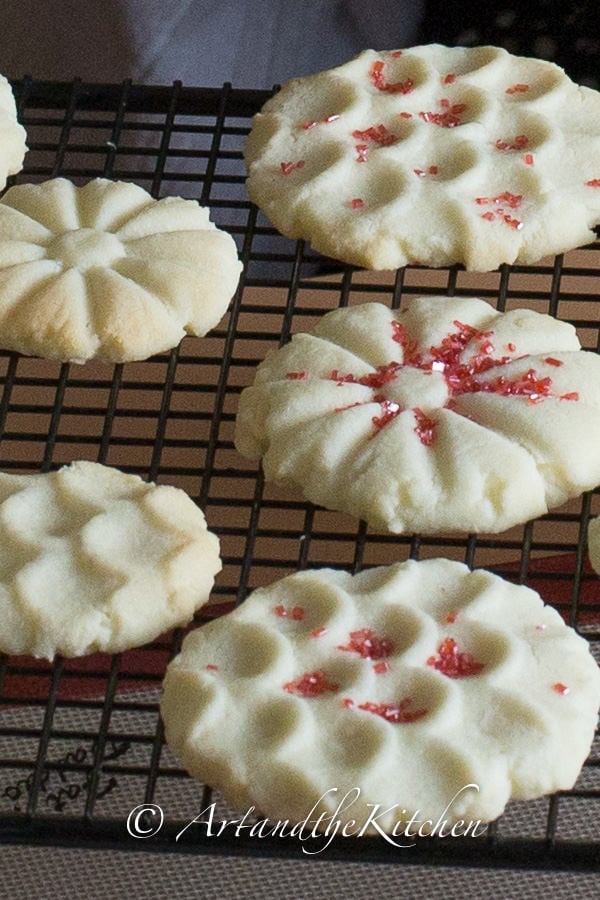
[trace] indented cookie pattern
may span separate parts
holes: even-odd
[[[22,169],[26,148],[26,132],[22,125],[18,122],[15,102],[11,87],[8,81],[4,76],[0,75],[0,190],[5,187],[8,176],[18,173]]]
[[[142,359],[176,346],[185,334],[203,336],[221,320],[235,291],[241,268],[233,238],[210,222],[208,210],[194,201],[170,196],[156,201],[141,186],[96,178],[80,188],[61,177],[38,184],[21,184],[9,189],[0,202],[0,346],[27,354],[66,361],[82,362],[94,358],[116,363]]]
[[[541,257],[591,242],[600,213],[600,93],[573,83],[557,65],[537,59],[517,57],[496,47],[457,48],[427,45],[400,51],[367,51],[337,68],[288,82],[257,114],[245,149],[249,195],[285,236],[310,240],[317,251],[345,262],[373,269],[394,269],[411,262],[437,266],[462,262],[470,270],[489,271],[504,263],[538,261]]]
[[[298,487],[314,503],[353,514],[378,529],[397,533],[498,532],[530,519],[600,483],[600,355],[582,350],[572,325],[523,308],[501,313],[479,298],[414,297],[400,313],[376,302],[333,310],[322,317],[312,333],[297,333],[288,344],[270,354],[257,368],[254,383],[242,391],[237,414],[235,441],[237,449],[248,458],[260,459],[267,479]]]
[[[171,486],[157,485],[98,463],[78,461],[55,472],[32,475],[0,474],[0,652],[52,659],[57,654],[72,658],[98,651],[117,652],[147,643],[168,629],[188,623],[196,610],[206,603],[220,564],[218,538],[208,530],[202,510],[181,490]]]
[[[600,702],[600,672],[586,644],[534,591],[452,561],[437,559],[370,569],[356,576],[330,569],[303,571],[253,593],[236,611],[188,634],[178,657],[167,668],[161,707],[169,746],[193,776],[221,790],[230,803],[242,812],[254,806],[261,816],[300,821],[322,809],[343,822],[367,823],[373,809],[378,810],[376,830],[392,830],[396,823],[416,813],[421,821],[491,820],[500,815],[509,799],[529,799],[573,786],[591,746]],[[353,800],[345,809],[337,809],[344,796]]]

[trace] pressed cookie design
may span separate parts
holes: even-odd
[[[233,238],[210,222],[208,210],[191,201],[171,196],[157,201],[139,186],[97,178],[80,188],[60,177],[40,184],[22,184],[9,189],[0,202],[0,346],[24,353],[65,361],[82,362],[94,358],[113,363],[143,359],[176,346],[186,334],[202,336],[222,319],[237,285],[241,268]]]
[[[290,81],[257,114],[245,149],[249,195],[284,235],[309,240],[317,251],[340,260],[373,269],[394,269],[409,263],[439,266],[462,262],[470,270],[489,271],[504,263],[529,262],[591,242],[600,217],[600,93],[573,83],[559,67],[546,61],[515,56],[495,47],[462,48],[428,45],[402,50],[379,52],[368,50],[337,68]]]
[[[180,655],[168,666],[161,708],[170,747],[193,776],[223,791],[226,798],[238,811],[255,807],[258,813],[276,820],[302,821],[310,814],[336,815],[342,824],[355,820],[356,830],[394,830],[398,821],[416,814],[433,824],[442,813],[448,823],[480,819],[483,823],[498,817],[510,799],[531,799],[573,785],[590,748],[600,702],[600,672],[585,642],[536,593],[483,571],[470,572],[464,564],[441,559],[375,568],[355,576],[329,569],[301,572],[259,589],[234,612],[194,631],[184,641]],[[381,810],[376,829],[367,827],[374,806]],[[347,808],[337,809],[343,797],[353,797]]]
[[[207,529],[203,513],[182,490],[166,485],[156,485],[98,463],[79,461],[50,473],[26,475],[0,474],[0,652],[52,659],[57,654],[72,658],[98,651],[119,652],[148,642],[170,628],[187,624],[196,610],[206,603],[216,574],[221,570],[218,538]]]
[[[483,300],[468,298],[422,297],[411,299],[400,313],[375,302],[339,309],[324,315],[312,333],[297,333],[287,345],[271,353],[257,368],[254,384],[242,391],[236,422],[236,446],[243,455],[261,461],[267,479],[299,487],[307,499],[328,508],[349,512],[379,529],[395,532],[498,532],[542,514],[600,482],[600,356],[582,350],[572,325],[526,309],[499,313]]]

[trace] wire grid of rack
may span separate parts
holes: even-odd
[[[600,244],[529,267],[503,267],[497,272],[477,276],[455,268],[434,271],[415,267],[392,273],[368,274],[320,260],[303,244],[279,237],[245,196],[242,149],[252,116],[269,96],[268,92],[201,88],[37,82],[27,79],[13,85],[30,149],[18,181],[38,181],[61,174],[79,183],[96,176],[135,181],[156,196],[171,194],[193,198],[210,207],[213,219],[235,237],[244,266],[240,287],[222,324],[203,339],[185,338],[179,348],[145,362],[113,366],[60,364],[3,352],[0,356],[0,468],[22,472],[47,471],[78,458],[93,459],[187,491],[204,509],[210,528],[220,536],[224,567],[214,589],[214,603],[195,617],[197,625],[241,602],[252,589],[301,568],[328,565],[354,570],[404,559],[448,556],[533,586],[588,638],[595,653],[600,645],[600,593],[585,554],[587,521],[600,510],[595,491],[544,517],[500,535],[470,535],[458,538],[383,535],[347,516],[314,507],[299,496],[264,483],[259,467],[236,454],[232,438],[237,397],[264,355],[335,306],[375,300],[397,307],[409,293],[480,295],[502,310],[521,304],[574,322],[587,349],[600,349]],[[0,841],[132,849],[303,857],[298,840],[225,834],[216,839],[199,826],[183,827],[214,801],[217,820],[234,816],[220,798],[188,777],[164,744],[158,708],[161,677],[183,638],[179,630],[143,648],[116,656],[98,655],[82,660],[58,660],[52,665],[28,658],[0,658]],[[527,804],[512,804],[481,839],[421,839],[407,854],[379,838],[333,841],[326,858],[395,862],[428,862],[454,865],[592,869],[600,856],[600,744],[598,736],[575,789]],[[125,827],[131,809],[153,803],[164,810],[164,825],[151,840],[135,841]]]

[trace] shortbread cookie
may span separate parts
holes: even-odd
[[[9,83],[5,77],[0,75],[0,190],[5,187],[8,176],[16,174],[21,170],[26,150],[26,133],[24,127],[18,123],[14,97]]]
[[[207,530],[203,513],[183,491],[171,486],[159,486],[97,463],[79,461],[56,472],[33,475],[0,474],[0,652],[51,658],[57,653],[71,658],[97,651],[117,652],[148,642],[170,628],[189,623],[195,611],[208,600],[214,577],[221,567],[218,538]]]
[[[473,820],[489,821],[500,815],[509,799],[529,799],[573,786],[592,742],[600,697],[600,672],[586,644],[535,592],[483,571],[471,573],[464,564],[439,559],[372,569],[354,577],[335,570],[303,571],[255,592],[236,611],[191,633],[166,673],[162,709],[168,744],[193,776],[221,790],[232,805],[244,811],[252,807],[271,819],[300,821],[323,810],[342,824],[355,820],[357,834],[376,805],[378,826],[388,832],[414,814],[427,835],[440,816],[448,823]]]
[[[591,520],[588,525],[588,553],[591,565],[598,574],[600,574],[600,515]]]
[[[117,363],[145,358],[176,346],[185,334],[201,336],[217,324],[225,312],[236,287],[241,268],[233,238],[210,222],[208,210],[191,200],[169,197],[156,201],[139,185],[96,178],[81,188],[60,177],[40,184],[25,184],[12,187],[0,201],[0,347],[59,360],[80,362],[93,358]]]
[[[458,48],[428,45],[400,51],[367,51],[338,68],[288,82],[256,115],[246,148],[249,195],[285,236],[310,240],[315,249],[339,260],[374,269],[392,269],[415,262],[436,266],[462,262],[468,269],[486,271],[505,263],[528,262],[590,242],[600,214],[600,93],[573,83],[557,65],[537,59],[517,57],[495,47]]]
[[[314,503],[358,516],[376,528],[396,532],[497,532],[539,515],[600,482],[600,355],[582,350],[572,325],[526,309],[500,313],[479,298],[424,297],[411,299],[401,313],[374,302],[336,310],[324,315],[312,334],[298,334],[259,365],[254,384],[242,391],[236,425],[236,446],[245,457],[261,459],[267,479],[295,485]]]

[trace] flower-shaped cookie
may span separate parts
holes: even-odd
[[[560,67],[544,60],[517,57],[497,47],[446,47],[434,44],[383,53],[368,50],[337,68],[290,81],[257,114],[245,149],[249,195],[285,236],[310,240],[316,250],[337,259],[374,269],[392,269],[414,262],[437,266],[458,262],[473,270],[492,270],[502,263],[530,262],[592,241],[592,228],[600,222],[600,93],[572,82]]]
[[[73,657],[97,651],[117,652],[144,644],[173,627],[188,624],[196,610],[207,602],[214,578],[221,567],[218,538],[207,529],[203,513],[182,489],[154,484],[97,463],[79,461],[54,472],[34,475],[0,474],[0,652],[51,658],[56,654]]]
[[[600,672],[586,644],[535,592],[483,571],[471,572],[460,563],[437,559],[372,569],[355,576],[328,569],[301,572],[254,592],[237,610],[192,632],[184,641],[181,654],[170,664],[165,678],[162,710],[168,743],[193,776],[221,790],[241,813],[252,807],[274,820],[304,821],[322,816],[320,830],[325,831],[332,815],[357,833],[378,830],[368,820],[375,805],[379,829],[399,835],[412,814],[428,835],[437,820],[490,820],[500,815],[508,799],[528,799],[572,786],[591,746],[600,702]]]
[[[40,184],[22,184],[9,189],[0,202],[0,346],[28,354],[78,363],[93,358],[117,363],[144,358],[176,346],[185,334],[201,336],[217,324],[225,312],[237,284],[241,268],[233,238],[210,222],[208,211],[191,200],[169,197],[156,201],[139,186],[97,178],[80,188],[60,177]]]
[[[378,528],[396,532],[497,532],[534,517],[600,483],[600,355],[582,350],[572,325],[526,309],[500,313],[480,299],[423,297],[413,298],[401,313],[374,302],[333,311],[322,317],[313,334],[299,334],[259,365],[253,385],[242,392],[236,424],[236,446],[243,455],[262,460],[266,478],[299,486],[307,498],[326,507],[350,512]]]

